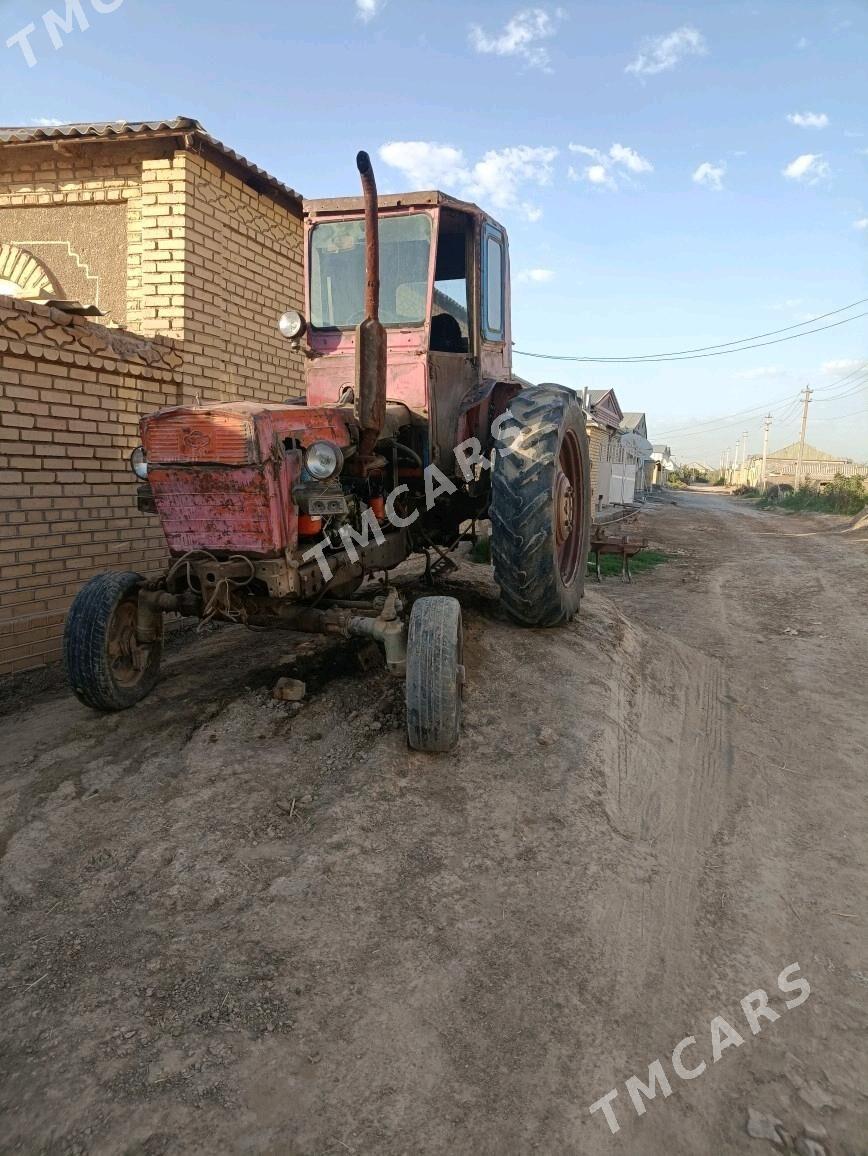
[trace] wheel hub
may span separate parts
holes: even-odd
[[[141,652],[136,635],[136,605],[131,602],[122,602],[117,608],[111,620],[108,635],[108,655],[113,674],[117,681],[125,686],[133,684],[140,678],[142,669]]]
[[[555,489],[555,526],[556,542],[559,547],[569,538],[573,528],[575,515],[575,495],[572,483],[563,470],[559,466],[557,474]]]

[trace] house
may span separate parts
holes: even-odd
[[[65,609],[83,582],[102,569],[155,573],[164,565],[165,544],[158,520],[138,513],[127,458],[138,442],[138,418],[162,405],[203,400],[244,399],[278,401],[303,393],[303,358],[276,332],[277,317],[288,308],[303,309],[303,229],[301,196],[210,135],[195,119],[0,129],[0,473],[3,482],[0,533],[0,674],[37,666],[58,656]],[[103,316],[94,321],[80,315],[86,307]]]
[[[827,453],[807,443],[802,454],[801,479],[806,483],[822,487],[838,475],[868,478],[868,465],[859,465],[851,459]],[[766,466],[766,484],[796,486],[799,478],[799,464],[800,448],[799,443],[794,443],[768,454]],[[736,484],[759,486],[762,482],[762,455],[752,455],[743,469],[736,471]]]
[[[302,206],[300,195],[213,137],[195,120],[181,117],[164,121],[95,123],[0,129],[0,292],[25,300],[70,299],[99,308],[108,323],[147,337],[161,335],[183,343],[184,372],[191,390],[208,400],[251,398],[278,400],[303,392],[303,360],[276,331],[276,320],[285,309],[303,307]]]
[[[624,413],[619,429],[621,467],[613,476],[613,500],[626,504],[643,500],[648,486],[646,476],[646,463],[651,459],[652,447],[647,435],[646,414],[639,412]],[[620,496],[618,496],[618,481],[620,481]]]
[[[591,475],[592,517],[614,501],[611,495],[613,443],[617,438],[624,415],[613,390],[586,390],[584,392],[584,406],[588,415],[587,426]],[[619,447],[615,447],[614,457],[618,456]]]
[[[674,473],[676,468],[670,446],[663,444],[654,444],[652,448],[651,459],[646,468],[649,481],[648,488],[660,489],[666,486],[670,475]]]

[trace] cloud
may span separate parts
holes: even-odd
[[[722,162],[716,166],[710,162],[702,162],[692,174],[693,182],[720,192],[723,188],[723,178],[726,171],[726,165]]]
[[[41,127],[56,127],[65,123],[64,121],[54,118],[49,118],[39,117],[31,120],[31,124]]]
[[[808,111],[802,113],[787,114],[787,120],[792,124],[798,127],[822,129],[828,126],[829,122],[829,117],[824,113],[816,113]]]
[[[797,41],[795,46],[797,50],[803,50],[808,47],[810,42],[804,35]]]
[[[524,60],[527,66],[551,72],[549,51],[544,42],[552,38],[565,14],[559,7],[552,12],[544,8],[536,7],[520,10],[510,18],[499,34],[489,35],[477,24],[470,25],[469,38],[471,46],[479,53],[518,57]]]
[[[607,153],[593,147],[570,143],[568,147],[570,152],[588,157],[593,163],[586,165],[581,171],[570,165],[567,176],[572,180],[578,181],[583,179],[594,185],[615,189],[619,187],[619,182],[631,184],[630,174],[635,175],[654,172],[652,163],[633,149],[616,142],[611,145]]]
[[[545,268],[534,268],[519,272],[516,277],[516,281],[524,283],[528,282],[541,284],[549,282],[554,279],[555,274],[553,270]]]
[[[635,60],[628,64],[625,71],[640,76],[654,75],[672,69],[685,57],[693,55],[706,55],[708,50],[705,38],[695,27],[685,25],[670,33],[644,42]]]
[[[379,156],[389,165],[400,170],[416,188],[443,186],[453,187],[461,185],[466,181],[467,173],[465,158],[462,151],[451,146],[423,141],[394,141],[380,147]]]
[[[868,230],[868,217],[865,217],[858,219],[853,223],[853,227],[858,230],[863,231]]]
[[[866,363],[864,359],[833,359],[822,364],[821,368],[821,372],[826,375],[835,376],[848,373],[853,370],[865,367]]]
[[[357,17],[366,23],[370,21],[380,13],[385,6],[386,0],[355,0]]]
[[[475,163],[469,162],[462,150],[449,145],[423,141],[393,141],[380,146],[379,155],[388,165],[401,171],[414,187],[448,187],[497,209],[519,209],[529,221],[539,220],[543,210],[523,199],[524,186],[544,187],[551,182],[553,164],[559,149],[552,147],[513,146],[498,150],[489,150]]]
[[[653,172],[653,165],[631,148],[614,143],[609,150],[609,155],[613,162],[621,164],[633,173]]]
[[[781,171],[785,178],[808,184],[814,184],[827,179],[831,176],[831,170],[828,164],[823,158],[821,154],[803,154],[795,159]]]

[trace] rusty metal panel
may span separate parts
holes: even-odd
[[[255,462],[257,457],[253,418],[231,412],[220,412],[215,408],[182,408],[163,412],[144,418],[141,424],[143,443],[150,463],[195,463],[218,462],[230,464],[247,464]]]
[[[247,553],[257,556],[272,556],[297,544],[297,517],[289,495],[291,481],[286,466],[277,469],[271,463],[266,466],[228,467],[189,466],[155,467],[150,470],[149,479],[169,549],[173,554],[202,549],[218,553]]]

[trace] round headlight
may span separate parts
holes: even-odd
[[[317,480],[324,481],[339,472],[343,464],[343,455],[338,446],[326,441],[318,441],[311,444],[305,452],[305,466],[309,474]]]
[[[300,337],[304,334],[306,327],[306,323],[304,317],[298,312],[294,310],[289,310],[282,315],[279,320],[278,325],[279,330],[283,336],[289,339],[295,339]]]
[[[134,448],[129,459],[130,465],[136,477],[143,481],[147,480],[148,472],[148,467],[145,450],[142,446]]]

